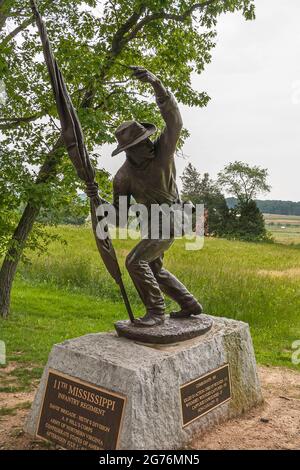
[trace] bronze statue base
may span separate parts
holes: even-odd
[[[164,324],[150,327],[139,328],[128,320],[117,321],[114,325],[118,335],[118,336],[145,343],[160,344],[166,344],[175,343],[191,339],[206,333],[212,328],[213,322],[212,318],[204,314],[194,316],[184,319],[172,319],[167,314]]]

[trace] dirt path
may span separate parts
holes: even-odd
[[[216,427],[209,433],[195,439],[190,446],[191,449],[215,449],[219,450],[230,449],[300,449],[300,373],[288,369],[269,367],[259,367],[259,372],[265,403],[260,407],[251,411],[242,417],[223,424]]]
[[[215,427],[211,432],[199,437],[195,438],[189,448],[194,449],[300,449],[300,373],[287,369],[270,367],[259,367],[259,373],[265,399],[264,405],[246,414],[242,417]],[[28,407],[34,396],[34,391],[28,393],[24,392],[16,393],[0,393],[0,449],[42,449],[49,448],[48,444],[42,441],[30,439],[22,430],[25,419],[28,413]],[[7,370],[1,369],[2,376]]]

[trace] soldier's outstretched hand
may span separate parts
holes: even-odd
[[[139,66],[132,66],[130,67],[133,72],[133,76],[139,80],[145,83],[148,83],[153,84],[159,81],[157,77],[151,72],[146,69],[146,68]]]

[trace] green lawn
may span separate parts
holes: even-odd
[[[291,362],[292,343],[300,338],[300,248],[277,244],[255,244],[217,239],[207,239],[203,249],[198,251],[185,251],[183,240],[177,240],[166,256],[166,266],[180,278],[204,305],[206,313],[238,319],[250,323],[258,363],[294,367]],[[8,359],[35,366],[33,374],[38,375],[47,358],[53,343],[88,333],[113,329],[113,322],[127,316],[120,298],[118,288],[107,273],[98,255],[90,229],[69,226],[50,229],[65,238],[68,242],[66,246],[57,241],[51,244],[49,253],[43,256],[31,255],[31,264],[21,265],[13,290],[11,315],[7,321],[0,320],[0,339],[6,342]],[[126,272],[124,278],[136,315],[143,314],[143,308]],[[136,241],[122,240],[115,242],[121,265],[124,266],[124,258]],[[172,303],[168,301],[166,306],[171,307]]]

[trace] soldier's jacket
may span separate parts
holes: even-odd
[[[162,96],[156,96],[156,101],[165,122],[165,127],[154,143],[154,158],[150,159],[143,159],[141,154],[142,167],[137,167],[132,164],[128,158],[114,177],[113,183],[114,201],[113,203],[118,212],[119,204],[119,195],[127,196],[129,207],[131,195],[137,203],[143,204],[148,208],[153,204],[166,204],[171,205],[179,201],[179,195],[176,183],[176,172],[174,158],[176,146],[182,127],[182,120],[180,112],[175,99],[171,93],[168,92]]]

